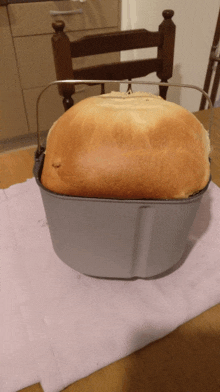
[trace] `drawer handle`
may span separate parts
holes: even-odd
[[[83,9],[79,9],[77,10],[61,11],[55,11],[51,10],[50,13],[50,15],[54,16],[59,15],[66,15],[79,14],[83,13]]]

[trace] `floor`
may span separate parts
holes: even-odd
[[[20,183],[24,182],[28,179],[33,177],[34,155],[38,145],[28,147],[24,147],[20,149],[13,150],[4,152],[0,154],[0,188],[5,189],[15,183],[15,179],[16,177],[16,182]]]

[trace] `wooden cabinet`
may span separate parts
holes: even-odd
[[[15,137],[21,134],[28,134],[28,127],[23,97],[17,65],[16,58],[7,12],[6,6],[2,6],[0,9],[0,40],[1,44],[0,67],[0,140],[10,137],[10,138]]]
[[[65,30],[72,41],[87,34],[96,34],[106,32],[114,32],[120,30],[121,22],[121,0],[87,0],[83,2],[70,0],[68,1],[46,1],[27,3],[10,4],[6,7],[0,7],[5,11],[5,16],[8,21],[8,38],[11,44],[11,55],[14,60],[14,77],[17,90],[15,98],[13,87],[4,102],[8,110],[7,116],[12,122],[11,126],[6,125],[6,118],[1,126],[0,140],[9,139],[19,135],[33,138],[36,133],[36,103],[38,95],[48,83],[56,79],[55,69],[53,60],[51,38],[53,33],[52,22],[56,20],[63,20],[66,26]],[[46,133],[52,124],[63,112],[62,98],[58,94],[57,86],[52,86],[45,93],[42,98],[39,109],[39,122],[40,132]],[[76,67],[84,66],[112,61],[119,61],[119,53],[114,53],[107,55],[98,55],[91,58],[81,58],[77,59]],[[81,85],[77,87],[74,97],[75,103],[88,96],[100,93],[100,86],[86,87]],[[17,104],[16,112],[11,106],[12,102]],[[19,125],[15,117],[19,117]],[[8,78],[12,83],[12,76]],[[5,74],[7,69],[6,65]]]

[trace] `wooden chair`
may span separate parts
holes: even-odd
[[[212,45],[210,52],[207,71],[206,74],[203,90],[207,93],[209,93],[210,86],[212,82],[212,87],[210,97],[211,101],[213,105],[215,104],[216,96],[218,91],[220,79],[220,58],[219,53],[217,56],[215,52],[219,50],[220,40],[220,10],[219,10],[217,22],[213,40]],[[199,110],[204,110],[206,105],[207,101],[204,95],[202,95],[201,101],[200,105]],[[215,75],[214,78],[213,83],[212,81],[213,75]],[[216,70],[215,68],[216,65]]]
[[[89,35],[77,40],[71,42],[64,31],[65,25],[63,21],[59,21],[52,23],[55,33],[52,37],[52,44],[55,66],[57,80],[68,80],[72,79],[79,80],[126,80],[130,81],[135,78],[143,77],[155,71],[161,82],[166,82],[172,77],[175,35],[175,25],[172,20],[174,14],[174,10],[164,10],[162,14],[164,18],[163,22],[159,25],[159,29],[155,32],[151,32],[145,29],[130,30],[111,33],[107,33],[95,35]],[[119,62],[78,69],[73,69],[74,58],[88,56],[105,53],[144,48],[150,47],[157,47],[157,58]],[[63,98],[64,109],[67,110],[74,104],[72,97],[75,91],[74,84],[59,84],[58,89],[59,93]],[[159,86],[159,93],[162,98],[166,99],[168,86]],[[104,84],[101,84],[101,94],[105,93]]]

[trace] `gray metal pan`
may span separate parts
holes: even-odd
[[[46,148],[40,145],[39,130],[38,123],[38,147],[35,153],[35,163],[33,171],[35,178],[40,190],[50,232],[51,239],[54,251],[62,261],[75,270],[87,275],[104,278],[114,278],[123,279],[155,277],[169,270],[179,262],[185,250],[188,236],[203,196],[208,188],[211,178],[205,188],[196,194],[186,199],[170,200],[124,200],[89,198],[60,195],[45,188],[40,182]],[[196,86],[165,83],[91,80],[91,81],[68,80],[53,82],[42,91],[37,102],[37,120],[38,118],[38,106],[40,98],[45,90],[51,85],[61,83],[118,83],[167,85],[169,86],[195,88],[204,94],[208,100],[211,110],[212,106],[211,100],[205,92]],[[211,129],[212,119],[212,109],[211,112],[209,134]]]

